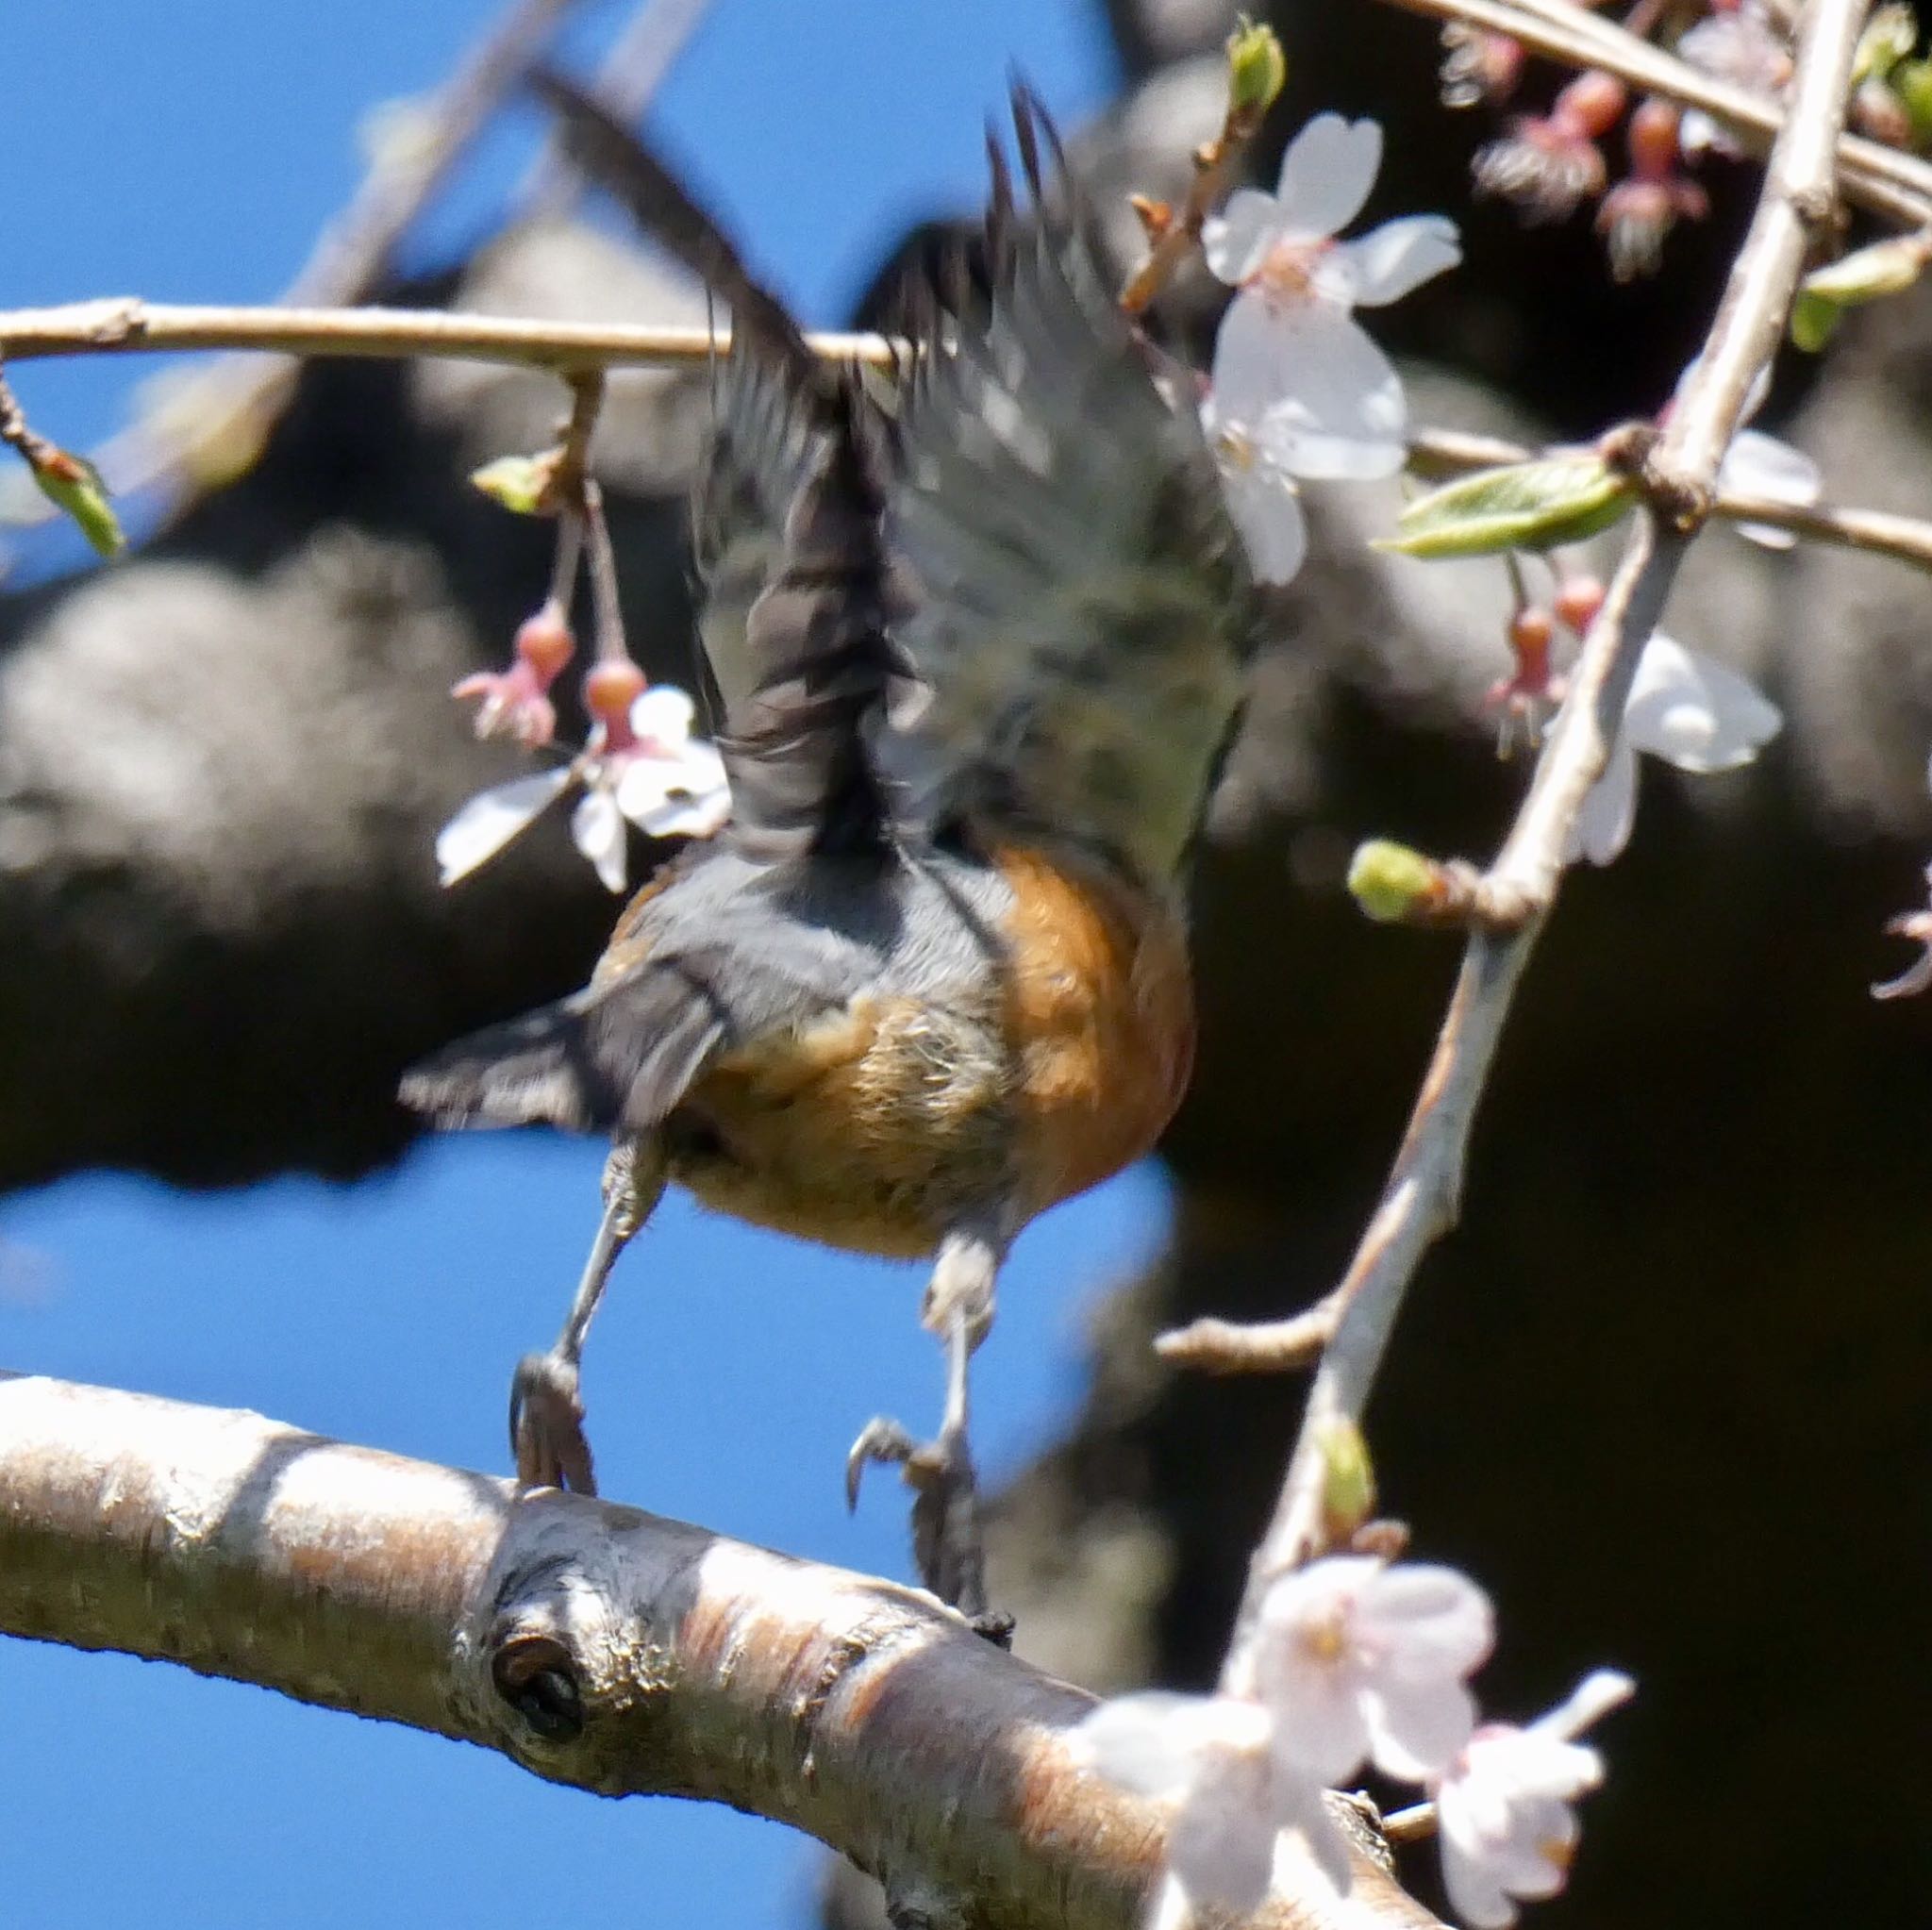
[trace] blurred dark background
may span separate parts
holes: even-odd
[[[1475,1137],[1462,1227],[1425,1265],[1370,1420],[1387,1506],[1496,1593],[1506,1641],[1483,1681],[1498,1711],[1527,1716],[1600,1661],[1635,1672],[1641,1698],[1606,1739],[1613,1775],[1590,1813],[1576,1889],[1534,1921],[1568,1926],[1919,1924],[1932,1908],[1924,1652],[1932,1368],[1932,1013],[1865,995],[1903,962],[1879,927],[1923,892],[1932,692],[1927,581],[1896,564],[1822,550],[1772,557],[1718,530],[1699,545],[1668,626],[1759,676],[1787,711],[1787,732],[1752,772],[1689,785],[1653,766],[1628,856],[1571,881],[1526,982]],[[0,1182],[17,1189],[103,1165],[207,1189],[297,1171],[348,1180],[393,1161],[412,1129],[390,1102],[399,1067],[428,1046],[580,983],[612,907],[554,825],[455,895],[440,894],[422,855],[454,804],[517,763],[453,729],[446,685],[496,655],[543,578],[546,541],[463,487],[475,462],[544,441],[558,406],[550,384],[497,371],[311,366],[248,474],[191,502],[134,560],[0,597]],[[1094,1317],[1091,1389],[1067,1437],[1011,1485],[998,1510],[996,1594],[1019,1614],[1022,1651],[1093,1687],[1208,1684],[1299,1411],[1300,1383],[1175,1377],[1152,1362],[1151,1335],[1201,1313],[1272,1317],[1318,1297],[1346,1260],[1405,1120],[1455,966],[1451,941],[1369,926],[1340,888],[1349,849],[1369,834],[1480,857],[1494,847],[1524,774],[1495,759],[1479,697],[1503,666],[1501,572],[1390,562],[1367,551],[1389,498],[1316,491],[1317,556],[1289,592],[1215,815],[1198,882],[1201,1067],[1164,1152],[1176,1190],[1167,1253]],[[1318,107],[1377,116],[1390,152],[1371,215],[1445,208],[1464,225],[1467,266],[1376,321],[1411,370],[1417,418],[1536,435],[1579,434],[1657,405],[1700,338],[1756,184],[1745,166],[1715,165],[1712,219],[1674,238],[1657,280],[1615,288],[1585,225],[1533,230],[1466,194],[1468,158],[1495,117],[1439,107],[1435,31],[1392,9],[1315,0],[1274,8],[1292,75],[1256,166]],[[1825,361],[1784,368],[1766,420],[1816,456],[1835,496],[1932,512],[1932,307],[1909,297],[1861,313]],[[617,383],[600,446],[641,652],[660,675],[689,674],[680,492],[704,401],[690,383],[661,376]],[[1107,11],[1125,92],[1074,143],[1097,196],[1170,187],[1217,114],[1216,0],[1117,0]],[[566,219],[508,231],[444,274],[383,288],[385,298],[630,315],[691,307],[658,264]],[[873,314],[955,208],[879,239]],[[1205,342],[1215,297],[1198,278],[1177,292],[1171,325]]]

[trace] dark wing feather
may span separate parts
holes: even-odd
[[[1152,378],[1144,350],[1102,279],[1062,175],[1048,194],[1041,152],[1053,131],[1024,92],[1014,98],[1020,162],[1035,206],[1023,224],[1007,163],[996,143],[987,226],[991,293],[954,289],[950,324],[928,331],[898,427],[904,473],[889,502],[888,536],[916,584],[918,604],[898,633],[930,699],[889,748],[896,769],[924,794],[924,814],[938,833],[950,819],[1051,830],[1102,846],[1152,880],[1170,877],[1185,857],[1240,701],[1255,640],[1251,580],[1190,397],[1175,406]]]
[[[734,313],[733,350],[724,365],[717,433],[693,509],[697,557],[706,591],[699,628],[726,707],[720,742],[734,799],[729,841],[761,857],[883,847],[891,839],[889,793],[875,768],[871,739],[903,669],[889,636],[895,597],[882,538],[886,431],[857,371],[824,365],[782,304],[751,275],[723,231],[663,163],[594,101],[557,76],[541,75],[532,84],[562,119],[577,164],[624,201],[642,225],[716,288]]]
[[[402,1102],[442,1125],[509,1125],[546,1123],[577,1131],[646,1131],[662,1121],[682,1097],[724,1035],[723,1018],[704,985],[672,965],[655,965],[464,1038],[410,1069],[399,1088]]]

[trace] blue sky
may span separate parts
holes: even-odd
[[[0,1641],[0,1869],[8,1921],[52,1930],[134,1920],[156,1930],[407,1922],[415,1926],[797,1923],[817,1866],[810,1847],[774,1826],[681,1803],[608,1803],[547,1787],[493,1756],[153,1665]],[[320,1431],[468,1466],[500,1468],[507,1370],[553,1331],[592,1224],[600,1149],[546,1135],[429,1142],[396,1172],[348,1190],[293,1181],[221,1196],[183,1197],[129,1178],[92,1175],[0,1204],[0,1363],[256,1409]],[[128,292],[174,300],[272,300],[358,176],[354,127],[371,104],[435,84],[494,11],[475,3],[302,8],[95,0],[92,6],[14,8],[8,20],[9,174],[0,196],[0,307]],[[587,1379],[602,1475],[609,1493],[760,1541],[858,1568],[905,1572],[903,1513],[890,1479],[848,1521],[839,1488],[845,1444],[877,1408],[924,1426],[940,1400],[938,1351],[916,1324],[919,1270],[850,1260],[720,1223],[675,1200],[626,1256],[591,1352]],[[1088,0],[718,1],[662,96],[655,125],[810,322],[834,322],[908,220],[977,198],[983,125],[1016,61],[1064,120],[1078,121],[1111,92],[1113,61]],[[1082,1309],[1152,1250],[1166,1212],[1159,1175],[1142,1168],[1032,1228],[1012,1258],[975,1391],[982,1456],[995,1480],[1044,1441],[1079,1395]],[[40,428],[81,447],[115,426],[140,364],[23,365],[16,385]],[[425,261],[478,229],[529,152],[533,122],[489,144],[409,251]],[[585,52],[618,20],[609,6],[586,8]]]

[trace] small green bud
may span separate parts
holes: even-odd
[[[1274,103],[1285,83],[1287,69],[1285,53],[1276,33],[1267,24],[1257,25],[1245,16],[1238,16],[1235,29],[1225,43],[1229,78],[1229,101],[1231,112],[1257,118]]]
[[[554,491],[564,452],[559,447],[533,456],[512,456],[501,458],[475,471],[469,478],[475,488],[515,514],[529,515],[546,514],[555,507]]]
[[[99,473],[91,461],[58,449],[52,455],[31,462],[32,474],[41,491],[77,524],[97,554],[110,557],[124,550],[125,540]]]
[[[1371,1518],[1376,1504],[1376,1484],[1367,1443],[1359,1428],[1352,1421],[1338,1417],[1321,1423],[1317,1438],[1324,1464],[1323,1506],[1324,1522],[1330,1543],[1345,1545],[1358,1528]]]
[[[1549,458],[1475,472],[1409,503],[1399,517],[1397,537],[1376,540],[1376,548],[1425,558],[1473,557],[1523,548],[1548,548],[1575,542],[1609,527],[1628,512],[1637,498],[1633,483],[1594,454]]]
[[[1354,855],[1347,876],[1347,888],[1368,917],[1381,923],[1402,923],[1428,910],[1441,893],[1440,870],[1434,862],[1413,849],[1390,840],[1374,840],[1363,842]]]
[[[1918,37],[1918,25],[1911,7],[1892,1],[1880,7],[1872,14],[1856,49],[1852,79],[1854,89],[1867,78],[1885,79],[1898,64],[1913,52]]]

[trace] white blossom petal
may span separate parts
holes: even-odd
[[[485,863],[538,817],[572,783],[574,773],[567,765],[490,788],[468,800],[439,832],[435,846],[441,886],[450,887]]]
[[[1462,1681],[1487,1661],[1494,1642],[1493,1608],[1485,1591],[1460,1572],[1441,1564],[1401,1563],[1388,1567],[1363,1586],[1358,1621],[1365,1640],[1387,1653],[1391,1669],[1403,1678]]]
[[[1221,215],[1211,218],[1204,225],[1202,240],[1205,258],[1211,272],[1223,281],[1238,287],[1258,271],[1266,256],[1286,232],[1275,197],[1252,188],[1242,188],[1229,197]]]
[[[711,743],[698,739],[685,743],[675,756],[658,756],[646,752],[627,754],[620,760],[613,790],[621,813],[651,837],[707,836],[720,828],[729,815],[729,794],[722,758]]]
[[[1732,769],[1751,761],[1782,726],[1782,714],[1747,678],[1709,657],[1690,652],[1660,631],[1646,645],[1624,712],[1623,735],[1636,748],[1655,756],[1697,775]]]
[[[1603,774],[1586,796],[1566,843],[1566,863],[1584,858],[1600,867],[1612,863],[1627,845],[1634,824],[1637,785],[1637,756],[1625,731],[1620,730]]]
[[[1268,1892],[1277,1826],[1266,1754],[1215,1746],[1203,1755],[1195,1779],[1173,1822],[1167,1846],[1169,1869],[1192,1901],[1217,1905],[1243,1918],[1257,1908]]]
[[[1288,146],[1277,183],[1278,218],[1285,230],[1300,236],[1322,238],[1336,235],[1356,217],[1371,193],[1381,159],[1383,137],[1379,124],[1368,119],[1351,122],[1335,113],[1323,113],[1310,120]]]
[[[1229,512],[1246,548],[1255,575],[1260,581],[1280,586],[1291,581],[1305,562],[1307,543],[1306,521],[1291,478],[1271,463],[1257,462],[1245,466],[1224,464],[1223,477]]]
[[[1279,1824],[1269,1888],[1275,1895],[1310,1896],[1312,1881],[1318,1876],[1336,1894],[1345,1896],[1353,1886],[1348,1839],[1331,1811],[1324,1791],[1315,1788],[1292,1792],[1285,1804],[1282,1795],[1283,1788],[1277,1765],[1275,1779],[1276,1812]]]
[[[1373,1761],[1384,1773],[1408,1782],[1424,1783],[1441,1774],[1468,1744],[1476,1725],[1476,1707],[1473,1696],[1456,1680],[1364,1689],[1363,1700]]]
[[[1822,475],[1816,464],[1804,453],[1774,437],[1746,429],[1736,435],[1721,467],[1717,482],[1722,492],[1760,497],[1804,508],[1816,503],[1822,493]],[[1779,526],[1741,522],[1736,525],[1739,534],[1767,548],[1788,549],[1795,545],[1796,533]]]
[[[1569,1741],[1599,1721],[1602,1717],[1629,1700],[1635,1694],[1636,1683],[1625,1672],[1600,1668],[1585,1677],[1568,1698],[1531,1724],[1525,1733],[1553,1736]],[[1928,867],[1928,880],[1932,880],[1932,867]]]
[[[1346,313],[1320,301],[1276,306],[1252,291],[1238,296],[1222,322],[1213,368],[1213,391],[1223,418],[1242,424],[1253,440],[1290,474],[1311,479],[1365,479],[1395,474],[1406,457],[1407,406],[1398,374],[1381,351]]]
[[[618,894],[625,889],[627,871],[625,818],[609,788],[594,785],[578,804],[572,818],[572,837],[579,852],[590,862],[608,890]]]
[[[1358,240],[1338,243],[1315,267],[1313,280],[1318,291],[1346,306],[1382,306],[1394,302],[1435,276],[1458,265],[1462,257],[1456,223],[1441,215],[1419,215],[1390,221]]]
[[[1269,1729],[1267,1712],[1257,1705],[1225,1698],[1151,1691],[1114,1698],[1101,1704],[1070,1733],[1070,1743],[1085,1764],[1108,1780],[1134,1793],[1158,1798],[1177,1794],[1194,1779],[1205,1751],[1215,1745],[1257,1752],[1265,1746]]]
[[[679,749],[690,740],[695,707],[690,694],[673,684],[651,685],[635,700],[630,714],[631,729],[640,740]]]

